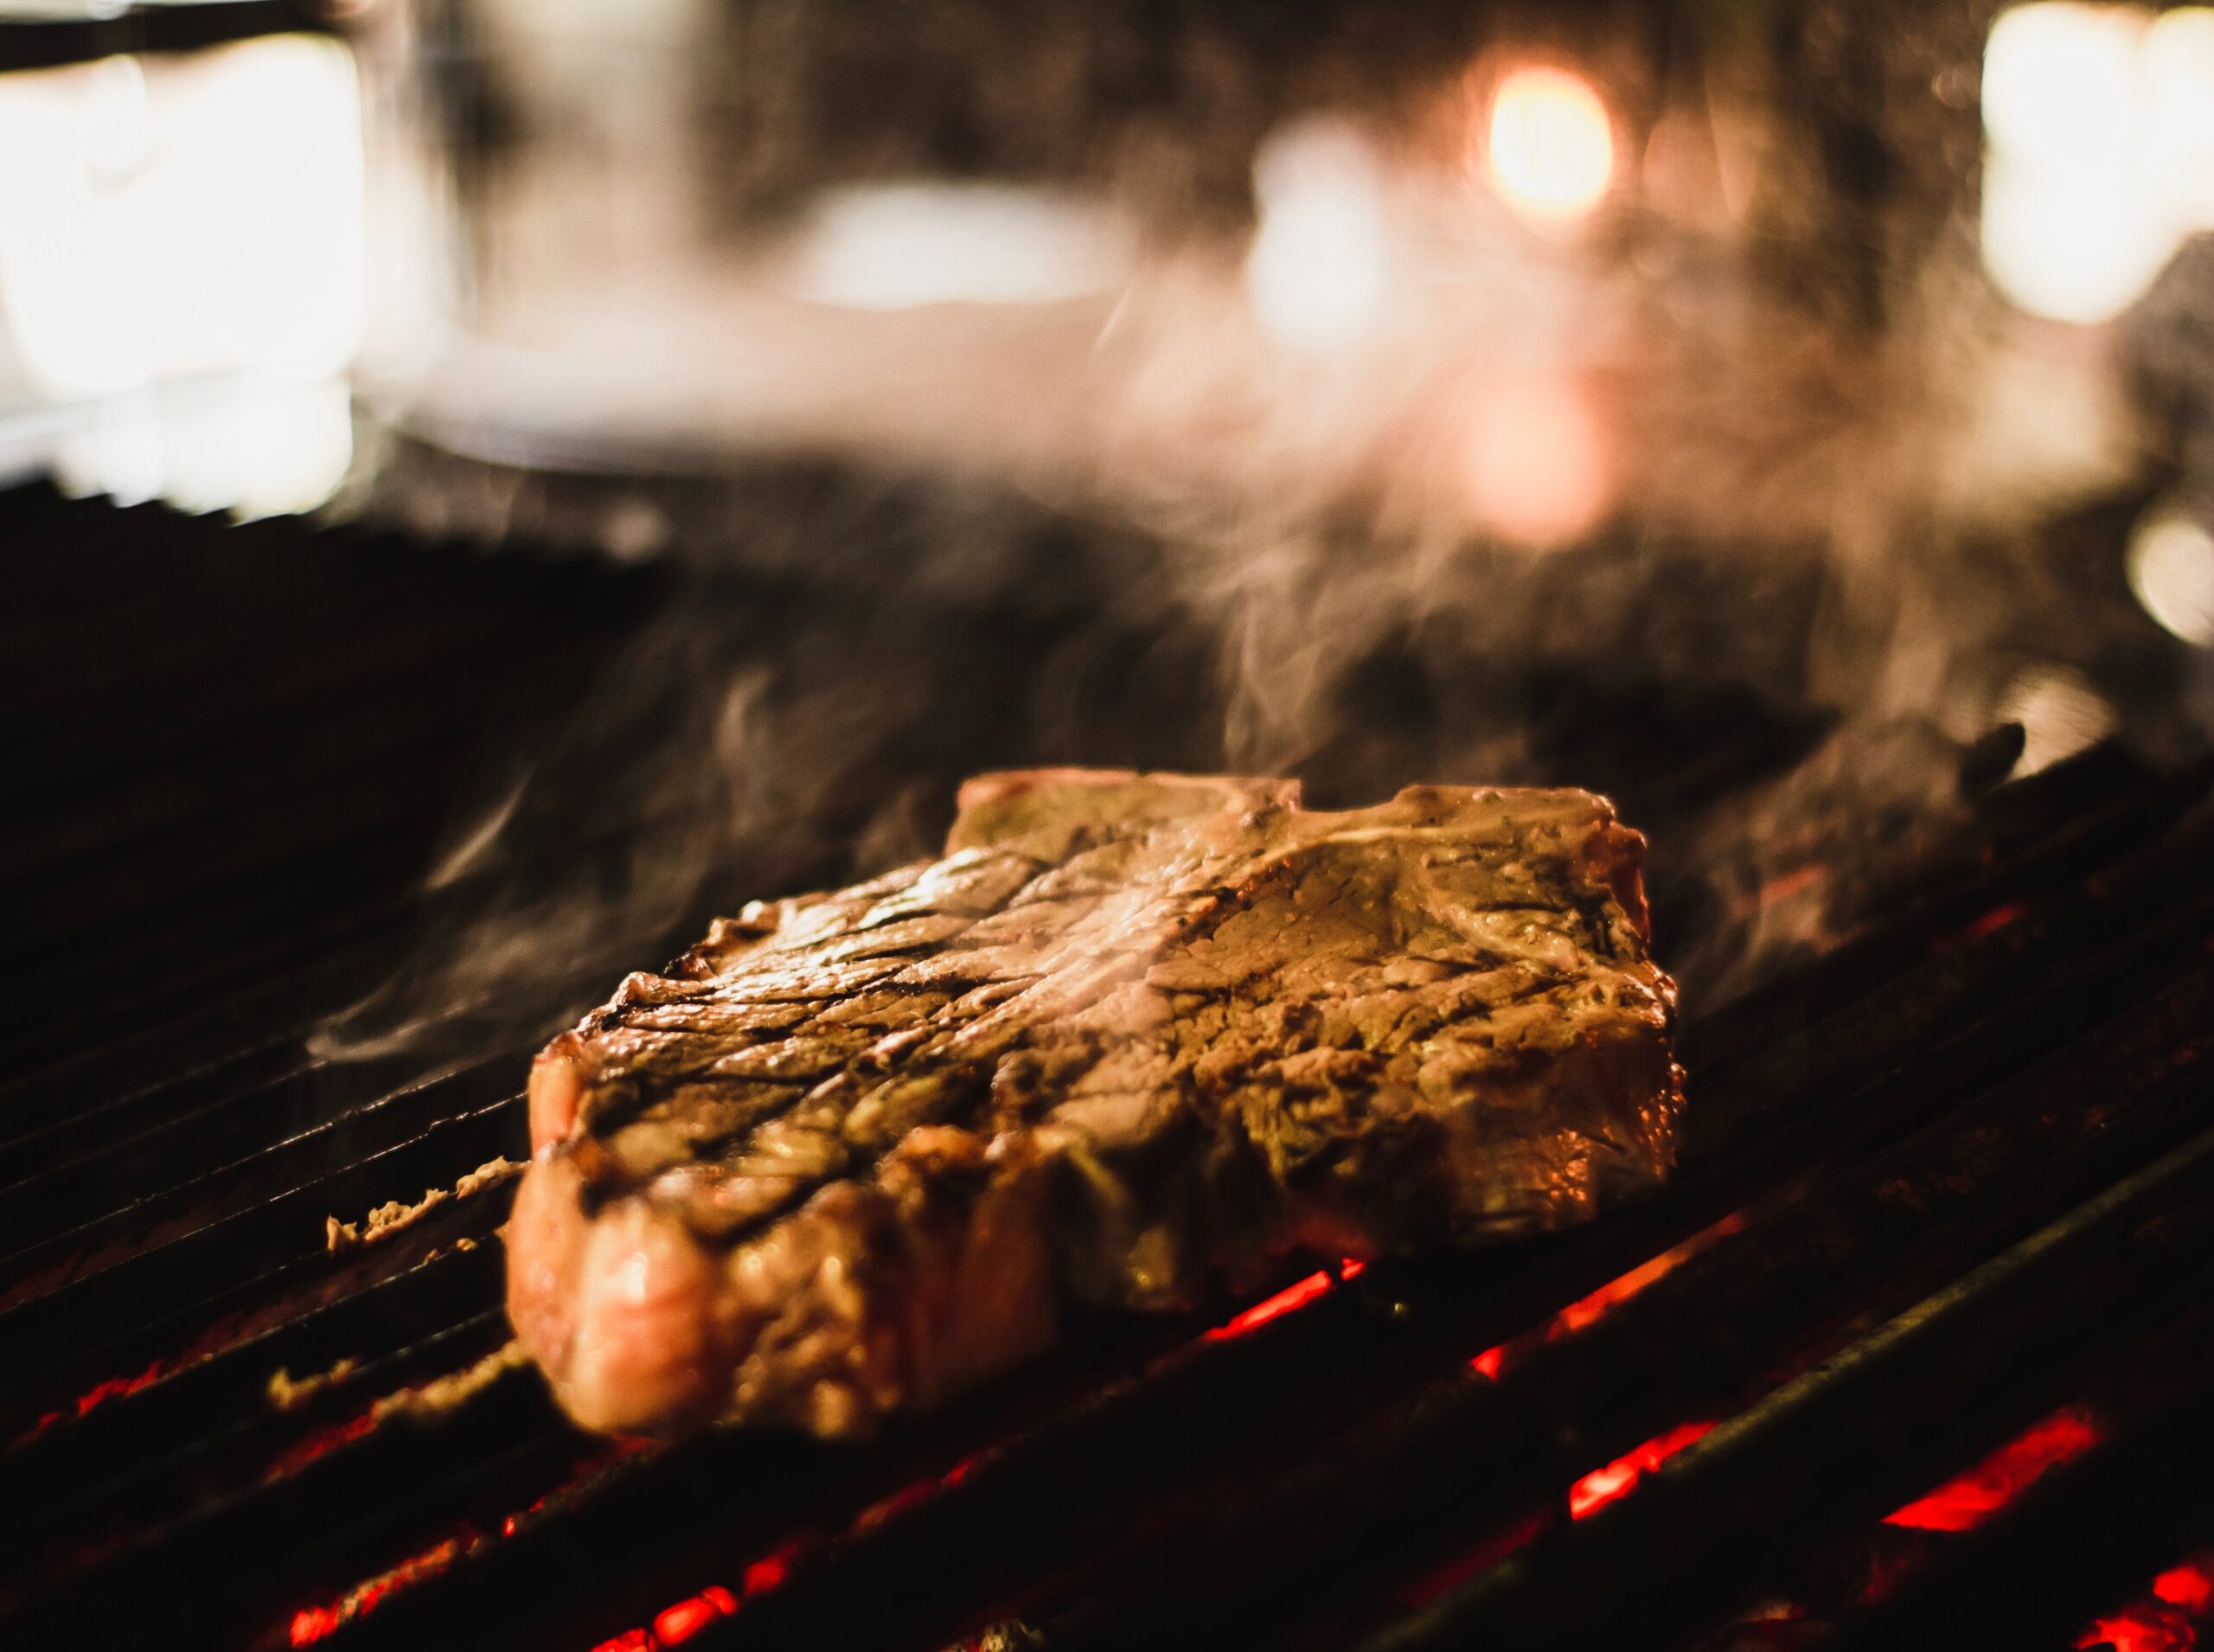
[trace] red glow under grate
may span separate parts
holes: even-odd
[[[289,1626],[290,1643],[303,1648],[325,1638],[353,1617],[371,1610],[393,1594],[444,1571],[494,1540],[473,1529],[421,1553],[394,1568],[361,1584],[331,1603],[303,1608],[294,1613]],[[510,1538],[544,1512],[565,1507],[593,1479],[618,1460],[656,1448],[643,1441],[624,1441],[586,1460],[565,1484],[541,1497],[526,1508],[504,1517],[499,1525],[502,1537]]]
[[[2071,1407],[2046,1417],[1969,1470],[1885,1517],[1888,1524],[1931,1531],[1965,1532],[1980,1525],[2020,1495],[2043,1473],[2078,1456],[2099,1443],[2102,1433],[2087,1412]]]
[[[1751,1220],[1747,1210],[1734,1211],[1696,1233],[1558,1311],[1545,1329],[1547,1340],[1577,1334],[1622,1303],[1635,1297],[1718,1240],[1744,1230]]]
[[[1270,1322],[1303,1307],[1324,1295],[1336,1284],[1353,1280],[1365,1271],[1366,1263],[1356,1258],[1342,1258],[1334,1276],[1328,1270],[1318,1271],[1245,1310],[1225,1323],[1203,1334],[1202,1341],[1217,1341],[1245,1335]]]
[[[2206,1616],[2214,1606],[2214,1552],[2160,1573],[2154,1580],[2151,1592],[2156,1599],[2195,1615]]]
[[[70,1407],[45,1412],[24,1436],[25,1439],[35,1437],[60,1422],[82,1418],[107,1401],[137,1393],[170,1373],[176,1362],[165,1359],[158,1359],[136,1375],[107,1379],[78,1397]]]
[[[745,1572],[739,1594],[715,1586],[662,1610],[649,1628],[633,1629],[599,1644],[592,1652],[655,1652],[693,1636],[718,1618],[736,1612],[744,1601],[781,1586],[803,1545],[795,1543],[752,1563]],[[1215,1341],[1244,1335],[1322,1297],[1337,1284],[1360,1277],[1366,1264],[1346,1258],[1336,1271],[1321,1270],[1245,1309],[1229,1321],[1203,1334],[1202,1341]],[[958,1484],[973,1472],[977,1459],[964,1459],[939,1478],[912,1484],[871,1506],[854,1522],[854,1530],[864,1530],[912,1512],[944,1488]]]
[[[1303,1307],[1328,1292],[1335,1282],[1328,1271],[1320,1271],[1244,1311],[1225,1323],[1205,1333],[1203,1340],[1215,1341],[1245,1335],[1270,1322]]]
[[[660,1611],[649,1627],[635,1628],[598,1644],[592,1652],[660,1652],[696,1635],[715,1621],[737,1612],[745,1602],[783,1585],[803,1543],[795,1541],[755,1561],[745,1569],[739,1592],[714,1585]]]
[[[1621,1275],[1557,1311],[1540,1328],[1482,1351],[1469,1361],[1469,1370],[1495,1382],[1507,1365],[1538,1343],[1577,1335],[1617,1306],[1637,1295],[1713,1244],[1750,1226],[1750,1211],[1741,1208],[1728,1214],[1685,1240]]]
[[[2113,1652],[2193,1652],[2198,1644],[2197,1630],[2182,1613],[2154,1603],[2129,1607],[2114,1617],[2099,1619],[2076,1641],[2076,1647],[2083,1649],[2111,1648]]]
[[[367,1437],[376,1429],[381,1418],[374,1408],[341,1423],[320,1429],[295,1443],[272,1463],[265,1477],[274,1480],[295,1474],[318,1458],[343,1445]]]
[[[718,1618],[736,1611],[739,1600],[727,1590],[713,1585],[696,1596],[671,1606],[656,1616],[653,1627],[654,1638],[661,1646],[672,1646],[692,1637]]]
[[[1649,1440],[1611,1463],[1583,1476],[1569,1489],[1568,1502],[1571,1518],[1581,1520],[1628,1495],[1644,1476],[1711,1432],[1716,1425],[1706,1420],[1683,1423]]]
[[[2196,1652],[2210,1610],[2214,1610],[2214,1552],[2204,1552],[2155,1577],[2147,1596],[2092,1623],[2074,1642],[2078,1649],[2112,1648],[2114,1652]]]
[[[296,1612],[291,1622],[289,1638],[292,1647],[304,1647],[323,1639],[350,1619],[374,1610],[387,1596],[447,1569],[479,1540],[473,1537],[447,1539],[356,1588],[336,1605],[309,1607]]]

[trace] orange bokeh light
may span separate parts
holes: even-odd
[[[1611,503],[1614,491],[1605,430],[1586,387],[1566,373],[1507,376],[1478,387],[1470,412],[1464,449],[1467,500],[1478,522],[1509,541],[1541,548],[1571,540],[1598,524]]]
[[[1543,222],[1570,222],[1587,215],[1601,202],[1614,178],[1616,153],[1612,119],[1600,94],[1584,77],[1561,67],[1527,66],[1510,70],[1500,80],[1490,100],[1485,147],[1489,176],[1503,200],[1523,217]]]

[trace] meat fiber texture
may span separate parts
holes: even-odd
[[[1293,782],[1090,771],[988,774],[965,784],[944,855],[841,891],[750,905],[661,975],[639,974],[537,1058],[528,1091],[534,1152],[508,1233],[509,1314],[572,1418],[605,1431],[665,1433],[716,1421],[792,1424],[829,1437],[865,1433],[888,1414],[927,1407],[1047,1348],[1072,1306],[1156,1309],[1194,1304],[1212,1283],[1253,1286],[1290,1252],[1358,1258],[1560,1227],[1657,1182],[1672,1167],[1682,1092],[1672,1052],[1674,984],[1648,957],[1641,837],[1584,791],[1413,787],[1375,808],[1305,811]]]

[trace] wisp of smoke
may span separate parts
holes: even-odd
[[[433,917],[406,970],[318,1035],[335,1060],[467,1038],[532,1036],[745,900],[930,854],[962,774],[993,765],[1085,762],[1299,774],[1317,802],[1363,802],[1410,782],[1579,784],[1609,791],[1653,836],[1663,954],[1706,1002],[1743,988],[1827,934],[1872,863],[1962,810],[1964,772],[1988,784],[1997,714],[2025,663],[2091,660],[2105,634],[2031,524],[2121,477],[2106,439],[2040,450],[1991,387],[2019,381],[2023,338],[1963,259],[1961,197],[1873,263],[1876,299],[1821,287],[1831,242],[1808,230],[1801,264],[1769,269],[1782,231],[1637,222],[1575,240],[1471,208],[1463,175],[1385,148],[1373,174],[1340,164],[1329,187],[1369,189],[1347,220],[1378,239],[1321,334],[1272,336],[1240,243],[1155,247],[1118,292],[996,330],[953,305],[869,321],[860,360],[925,362],[959,378],[950,417],[925,375],[784,398],[781,425],[728,423],[728,387],[766,347],[752,329],[797,313],[734,297],[726,309],[674,306],[658,350],[637,347],[651,316],[620,334],[621,357],[578,366],[578,405],[646,407],[708,434],[816,458],[754,459],[710,485],[630,481],[692,581],[593,686],[576,721],[546,749],[505,756],[426,880]],[[442,461],[398,470],[387,503],[451,527],[462,495],[496,503],[491,537],[589,494],[583,481]]]

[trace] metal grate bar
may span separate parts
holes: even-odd
[[[2063,1651],[2099,1610],[2143,1588],[2148,1556],[2167,1560],[2214,1539],[2214,1408],[2207,1405],[2207,1383],[2214,1379],[2214,1316],[2203,1313],[2186,1329],[2181,1358],[2171,1352],[2156,1373],[2164,1390],[2157,1403],[2134,1412],[2107,1445],[2043,1476],[1996,1521],[1954,1541],[1941,1562],[1919,1572],[1891,1598],[1843,1617],[1828,1643],[1842,1652],[1932,1652],[1972,1643]]]
[[[169,1238],[190,1234],[412,1137],[427,1129],[494,1105],[512,1084],[516,1059],[509,1054],[426,1079],[318,1120],[303,1119],[272,1147],[252,1143],[240,1157],[223,1130],[208,1130],[188,1145],[170,1143],[186,1180],[168,1180],[162,1142],[153,1143],[145,1159],[131,1156],[112,1165],[120,1185],[112,1189],[66,1170],[34,1181],[9,1199],[9,1219],[0,1236],[22,1246],[0,1256],[0,1306],[26,1303],[60,1284],[84,1284],[119,1256],[143,1262],[157,1255]],[[236,1110],[222,1115],[257,1130],[266,1121]],[[143,1193],[131,1185],[134,1175],[152,1180],[156,1190]],[[83,1201],[91,1215],[63,1201],[71,1194]],[[272,1102],[281,1109],[292,1099],[280,1089]]]
[[[264,990],[321,985],[334,957],[394,942],[400,936],[409,899],[403,892],[383,904],[332,911],[321,907],[277,932],[235,936],[227,951],[173,954],[175,964],[158,976],[105,977],[92,992],[77,983],[22,990],[10,1003],[12,1026],[0,1028],[0,1062],[29,1077],[99,1046],[103,1029],[145,1026],[169,1018],[201,1024],[206,1017],[222,1018],[238,1003]]]
[[[1566,1649],[1618,1645],[1624,1632],[1660,1638],[1695,1630],[1788,1576],[1794,1556],[1843,1527],[1871,1524],[1924,1489],[1930,1472],[1961,1468],[2073,1394],[2089,1374],[2127,1358],[2204,1303],[2211,1276],[2204,1260],[2214,1227],[2214,1131],[2200,1136],[1897,1318],[1849,1351],[1795,1380],[1667,1465],[1635,1495],[1553,1534],[1373,1643],[1373,1652],[1475,1643]]]
[[[978,1555],[1005,1559],[1011,1574],[1045,1560],[1022,1546],[1052,1541],[1082,1549],[1086,1528],[1066,1532],[1075,1510],[1111,1530],[1131,1500],[1149,1503],[1233,1448],[1245,1431],[1259,1431],[1283,1369],[1302,1373],[1290,1418],[1275,1419],[1277,1438],[1288,1433],[1312,1443],[1312,1420],[1334,1385],[1405,1382],[1411,1340],[1429,1368],[1531,1322],[1732,1207],[1698,1184],[1572,1241],[1470,1262],[1424,1307],[1436,1312],[1436,1329],[1382,1331],[1341,1292],[1237,1342],[1213,1345],[1181,1373],[1157,1373],[1137,1389],[1079,1410],[1059,1439],[1025,1440],[1004,1451],[1014,1482],[993,1492],[994,1468],[982,1469],[943,1502],[1002,1501],[957,1522],[933,1503],[928,1517],[940,1522],[925,1559],[893,1569],[836,1572],[808,1598],[897,1601],[905,1623],[921,1614],[927,1589],[977,1589]],[[1982,938],[1980,964],[1964,969],[1948,953],[1931,966],[1958,992],[1987,984],[1989,966],[2017,950],[2035,953],[2025,969],[2051,968],[2051,949],[2074,944],[2094,912],[2073,907],[2073,924],[2024,924],[2045,943],[2038,950],[2010,935]],[[1865,1095],[1833,1110],[1841,1120],[1814,1143],[1834,1154],[1857,1129],[1864,1146],[1888,1124],[1896,1131],[1957,1090],[1960,1073],[1941,1066],[1929,1090],[1913,1092],[1913,1105],[1872,1106]],[[2166,949],[2125,944],[2105,962],[2112,1003],[2130,1003],[2182,955],[2194,954],[2198,935],[2180,920],[2167,934]],[[610,1533],[576,1533],[579,1557],[596,1545],[603,1556],[630,1535],[636,1548],[699,1545],[697,1534],[642,1515],[647,1525]],[[2056,1021],[2049,1002],[2032,1004],[2005,1027],[1970,1040],[1983,1059],[2025,1053],[2021,1034],[2040,1025],[2051,1031],[2079,1023]],[[721,1577],[733,1576],[745,1543],[767,1543],[775,1531],[726,1521]],[[394,1604],[380,1619],[400,1639],[432,1620]],[[2159,1023],[2158,1037],[2195,1021],[2206,1005],[2197,998]],[[425,1598],[455,1595],[477,1569],[474,1565],[426,1588]],[[531,1622],[534,1608],[509,1586],[501,1620]],[[1897,1058],[1894,1047],[1863,1049],[1861,1068],[1872,1078]],[[1918,1007],[1931,996],[1929,981],[1911,981]],[[1768,1099],[1784,1116],[1796,1100],[1788,1092]],[[778,1484],[774,1506],[784,1510],[795,1487]],[[1750,1185],[1769,1182],[1778,1168],[1765,1162]],[[712,1575],[695,1568],[688,1583],[694,1589]],[[539,1568],[545,1578],[560,1575],[560,1563]],[[2112,1059],[2111,1043],[2094,1060]]]
[[[25,1494],[0,1508],[0,1532],[14,1536],[44,1521],[49,1511],[84,1510],[116,1498],[135,1498],[135,1477],[175,1462],[222,1456],[221,1437],[271,1414],[268,1383],[280,1367],[301,1380],[377,1348],[405,1354],[470,1322],[498,1298],[503,1263],[498,1246],[473,1241],[468,1249],[455,1248],[453,1239],[470,1237],[450,1222],[440,1226],[445,1244],[426,1258],[262,1332],[211,1351],[125,1397],[42,1428],[9,1450],[9,1480]],[[477,1213],[469,1226],[487,1226],[504,1212],[503,1201]]]
[[[1536,1644],[1693,1628],[1844,1532],[1895,1484],[1912,1491],[2026,1409],[2173,1356],[2197,1301],[2165,1291],[2159,1265],[2202,1265],[2214,1151],[2140,1169],[2204,1123],[2214,1002],[2207,823],[2160,838],[2209,777],[2148,774],[2108,750],[2001,790],[1965,832],[1901,846],[1896,868],[1841,892],[1840,910],[1892,916],[1781,983],[1686,1029],[1696,1093],[1685,1171],[1666,1194],[1592,1229],[1472,1257],[1373,1267],[1240,1335],[1204,1335],[1208,1321],[1086,1323],[1060,1355],[860,1451],[748,1431],[613,1461],[555,1415],[534,1375],[513,1371],[424,1420],[377,1400],[481,1355],[503,1337],[496,1247],[504,1192],[451,1205],[387,1244],[331,1256],[323,1223],[435,1185],[522,1142],[517,1051],[419,1084],[307,1060],[298,1035],[381,968],[440,799],[417,763],[457,749],[471,718],[441,701],[448,681],[483,695],[605,630],[515,601],[517,564],[313,536],[345,579],[323,579],[291,526],[234,530],[29,499],[12,519],[87,531],[90,567],[240,597],[201,637],[144,618],[138,647],[78,569],[27,569],[55,611],[24,682],[74,664],[97,752],[34,714],[13,724],[68,811],[0,829],[0,855],[51,872],[61,898],[9,951],[30,970],[0,1038],[0,1252],[3,1433],[10,1634],[99,1642],[142,1632],[151,1600],[173,1638],[263,1644],[301,1620],[350,1644],[585,1644],[758,1563],[771,1581],[699,1643],[918,1643],[1014,1605],[1074,1647],[1147,1639],[1341,1642],[1398,1610],[1397,1591],[1427,1563],[1557,1500],[1580,1470],[1688,1416],[1743,1418],[1620,1506],[1551,1533],[1405,1630],[1451,1636],[1483,1622]],[[1604,760],[1652,823],[1804,746],[1808,727],[1705,709],[1730,727],[1690,764],[1631,740]],[[1674,1270],[1603,1314],[1564,1310],[1667,1252]],[[955,637],[1034,638],[1059,622],[1029,612],[968,617]],[[290,1410],[271,1405],[269,1374],[323,1371],[359,1361]],[[182,962],[157,974],[112,968],[117,934]],[[1472,1354],[1521,1333],[1496,1383],[1465,1373]],[[391,1566],[362,1613],[325,1608]],[[304,779],[327,794],[320,814],[284,809]],[[1943,1309],[1868,1328],[1931,1291]],[[304,761],[286,748],[354,731]],[[1830,1378],[1793,1373],[1845,1348]],[[2024,1366],[1999,1386],[1979,1361]]]
[[[300,1166],[336,1167],[427,1125],[481,1105],[510,1086],[526,1054],[503,1052],[457,1071],[422,1077],[394,1088],[391,1070],[360,1066],[310,1068],[297,1083],[282,1082],[231,1098],[225,1105],[118,1143],[113,1149],[56,1168],[0,1191],[0,1247],[22,1246],[0,1252],[0,1301],[13,1296],[14,1283],[58,1251],[74,1256],[104,1254],[112,1247],[101,1226],[112,1221],[127,1226],[126,1244],[141,1245],[141,1235],[163,1225],[170,1208],[203,1218],[229,1213],[301,1174]]]
[[[0,1117],[13,1141],[20,1127],[40,1127],[67,1121],[80,1105],[125,1105],[143,1094],[203,1079],[203,1076],[274,1049],[291,1049],[330,1010],[350,1000],[388,973],[393,963],[379,948],[334,949],[308,968],[246,981],[227,997],[169,1018],[134,1016],[134,1024],[0,1083]]]
[[[282,1314],[283,1288],[291,1277],[322,1276],[329,1267],[324,1220],[331,1213],[365,1212],[401,1191],[449,1184],[459,1166],[480,1164],[514,1147],[523,1130],[522,1099],[517,1097],[433,1124],[411,1138],[314,1176],[290,1190],[226,1218],[203,1223],[89,1274],[57,1283],[0,1313],[0,1340],[35,1353],[0,1376],[0,1418],[29,1418],[80,1392],[83,1382],[150,1359],[164,1339],[179,1342],[243,1300],[270,1303]]]

